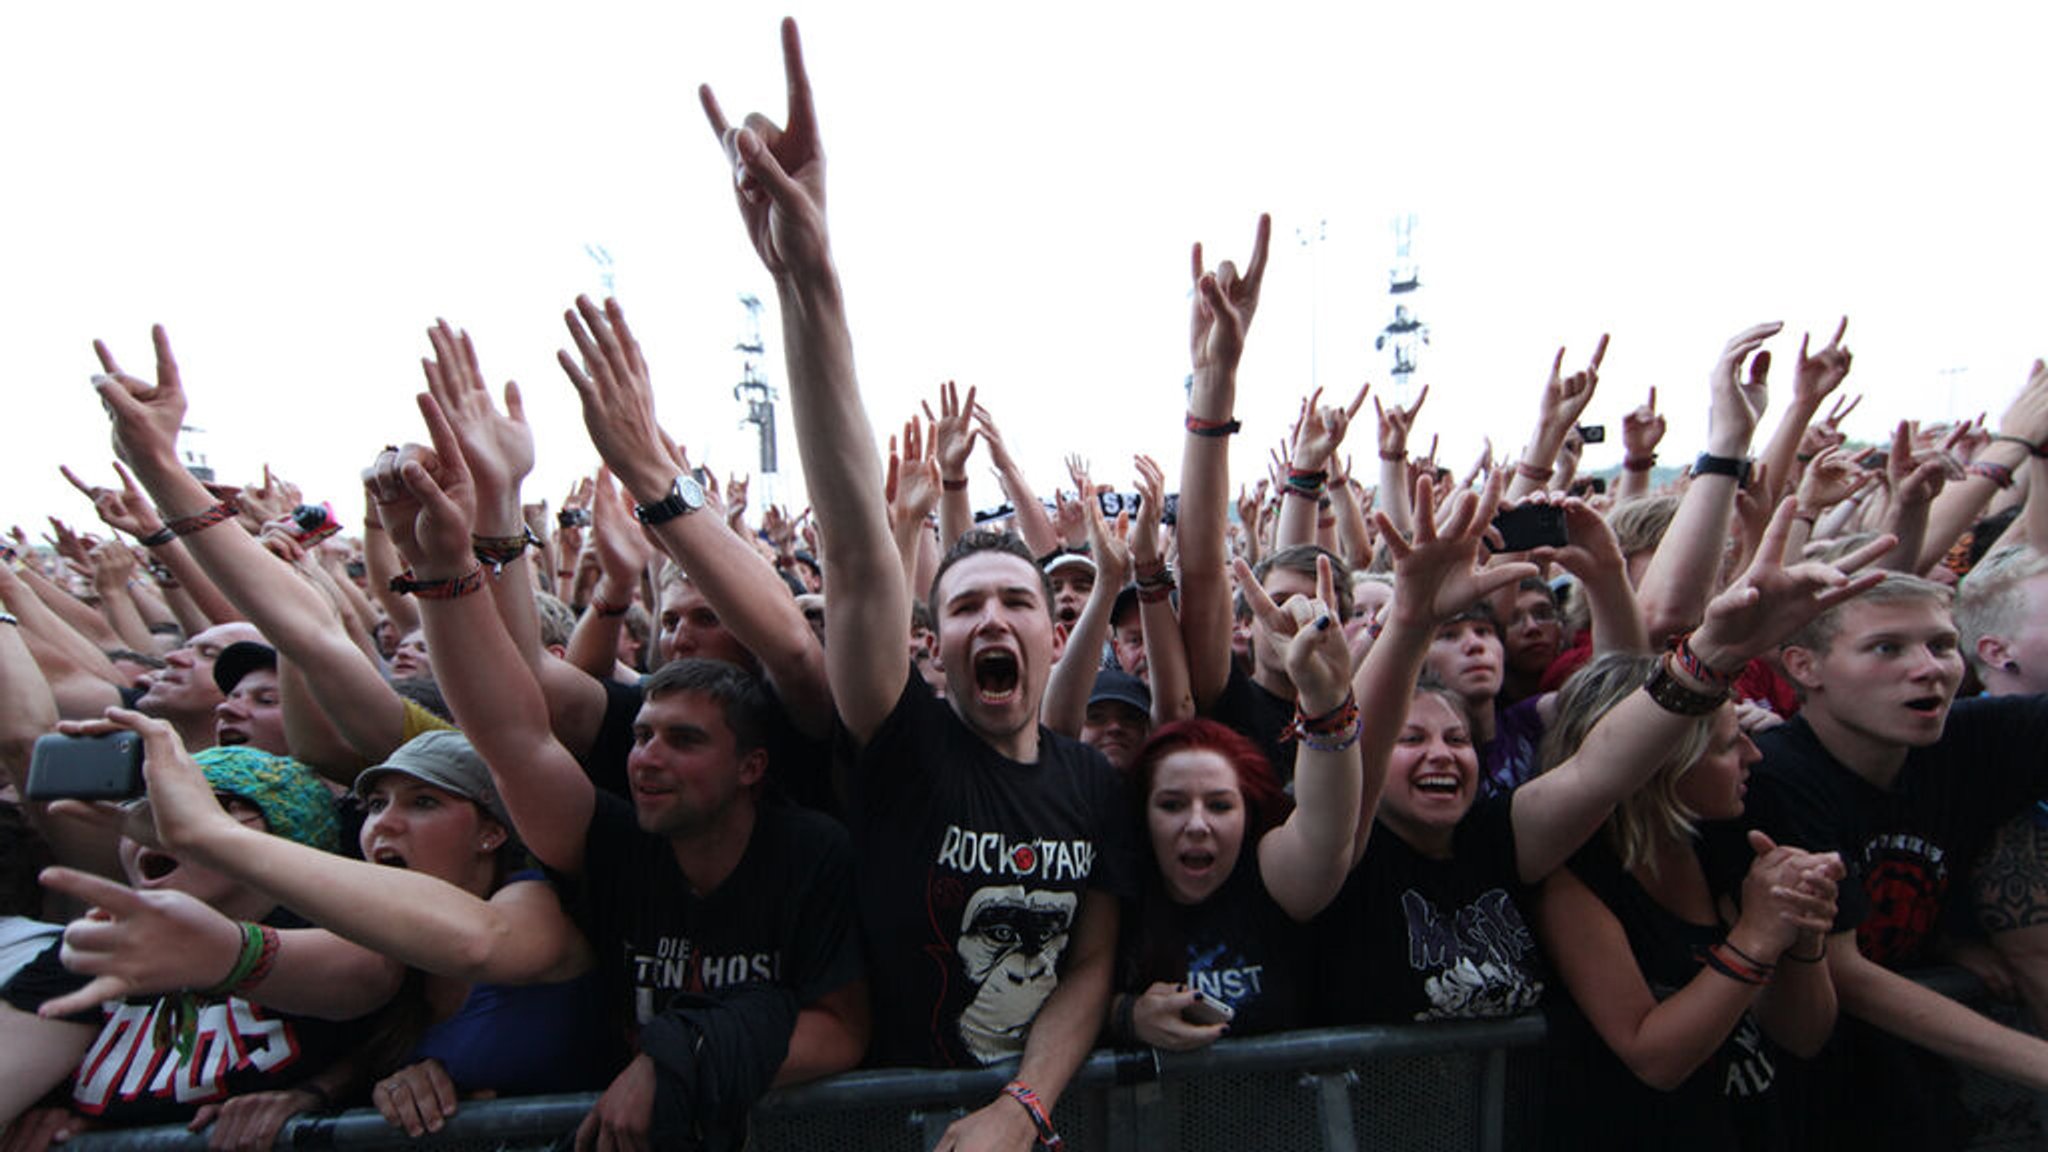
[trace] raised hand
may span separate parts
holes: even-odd
[[[1913,430],[1910,422],[1902,421],[1896,427],[1891,445],[1886,458],[1885,478],[1896,506],[1911,507],[1929,504],[1940,494],[1950,476],[1947,458],[1940,452],[1915,453],[1913,449]]]
[[[1126,539],[1127,514],[1120,512],[1113,528],[1107,523],[1085,462],[1070,456],[1068,461],[1080,495],[1077,502],[1084,517],[1091,556],[1096,565],[1096,583],[1110,589],[1120,591],[1130,579],[1133,564],[1132,550]]]
[[[2002,416],[1999,431],[2000,435],[2019,438],[2034,446],[2037,451],[2048,441],[2048,363],[2038,358],[2032,366],[2027,383]]]
[[[1528,559],[1540,567],[1554,562],[1582,581],[1591,581],[1599,575],[1624,569],[1626,563],[1619,541],[1605,518],[1583,499],[1542,492],[1520,503],[1551,503],[1562,509],[1564,513],[1567,543],[1561,546],[1538,548],[1529,553]]]
[[[654,555],[654,548],[615,487],[608,469],[601,469],[592,493],[592,537],[601,574],[617,590],[629,593],[638,588],[640,576]]]
[[[1301,712],[1312,716],[1327,713],[1342,705],[1349,694],[1352,666],[1348,645],[1339,620],[1333,573],[1328,556],[1317,556],[1317,595],[1313,600],[1297,596],[1283,605],[1276,605],[1242,557],[1233,560],[1237,582],[1253,612],[1281,648],[1287,671],[1298,692]]]
[[[491,499],[515,500],[520,481],[532,470],[535,454],[533,434],[526,421],[518,385],[510,380],[504,385],[504,412],[493,402],[467,331],[454,330],[442,319],[427,333],[435,355],[421,360],[429,390],[455,435],[470,474],[480,492]]]
[[[1291,448],[1291,461],[1294,468],[1314,469],[1324,466],[1342,444],[1349,426],[1367,400],[1370,388],[1370,383],[1363,385],[1350,405],[1344,408],[1317,406],[1321,393],[1320,389],[1304,401]]]
[[[948,380],[940,388],[940,411],[935,417],[928,402],[923,405],[923,413],[930,424],[932,453],[938,462],[943,479],[959,482],[966,479],[966,465],[979,434],[972,423],[976,410],[976,388],[971,386],[963,403],[956,383]]]
[[[1421,477],[1415,499],[1413,539],[1402,534],[1383,511],[1375,514],[1378,530],[1390,553],[1395,569],[1394,599],[1388,614],[1422,629],[1429,629],[1496,591],[1541,572],[1534,563],[1518,562],[1480,566],[1480,551],[1500,502],[1506,473],[1497,473],[1480,492],[1460,492],[1454,499],[1442,524],[1438,523],[1432,476]]]
[[[922,525],[939,503],[941,493],[940,466],[935,456],[926,453],[920,422],[915,417],[905,422],[902,436],[902,450],[899,455],[897,437],[890,437],[889,462],[884,485],[891,523],[904,528],[911,524]]]
[[[1378,398],[1373,398],[1378,424],[1379,453],[1383,460],[1405,460],[1407,439],[1416,417],[1427,398],[1429,389],[1426,384],[1418,394],[1413,404],[1404,409],[1398,405],[1390,409],[1383,408]]]
[[[1703,622],[1689,640],[1696,654],[1712,669],[1733,673],[1783,640],[1829,607],[1858,595],[1885,578],[1881,570],[1857,574],[1898,542],[1895,536],[1881,535],[1831,565],[1812,560],[1787,567],[1784,563],[1788,535],[1796,504],[1790,497],[1778,505],[1746,571],[1706,606]]]
[[[1560,443],[1563,435],[1576,424],[1593,397],[1598,384],[1598,373],[1609,345],[1609,335],[1602,334],[1586,368],[1568,375],[1562,373],[1562,363],[1567,350],[1563,346],[1558,349],[1542,394],[1539,410],[1539,431],[1553,439],[1552,444]],[[1547,465],[1548,461],[1534,461],[1537,466]]]
[[[1860,404],[1863,395],[1857,394],[1852,396],[1837,396],[1830,405],[1830,409],[1822,424],[1830,433],[1836,443],[1841,442],[1844,438],[1840,432],[1840,425]]]
[[[1646,402],[1625,414],[1622,423],[1622,439],[1626,458],[1635,460],[1652,458],[1666,431],[1666,420],[1657,410],[1656,389],[1653,385],[1649,390]]]
[[[453,579],[467,574],[476,563],[470,542],[475,522],[476,491],[454,433],[431,395],[423,394],[417,400],[433,441],[432,449],[410,444],[401,449],[386,449],[364,474],[365,483],[378,503],[380,517],[397,551],[413,568],[417,579],[427,580]]]
[[[1815,411],[1823,400],[1840,385],[1850,371],[1853,354],[1840,342],[1846,331],[1847,319],[1844,315],[1830,342],[1815,355],[1809,355],[1810,334],[1803,334],[1794,383],[1794,402],[1803,406],[1803,411]]]
[[[122,371],[106,343],[95,340],[94,349],[104,371],[92,380],[113,422],[113,441],[116,454],[131,465],[146,459],[175,461],[177,437],[187,411],[187,401],[165,329],[160,324],[152,327],[157,383],[153,386]]]
[[[109,527],[139,539],[149,536],[163,528],[162,520],[153,506],[142,493],[126,465],[116,460],[114,466],[124,486],[119,490],[85,483],[66,466],[60,466],[60,471],[73,486],[91,500],[98,515]]]
[[[1797,492],[1797,512],[1801,517],[1817,517],[1835,505],[1861,491],[1875,480],[1876,473],[1861,467],[1837,445],[1821,450],[1808,465],[1801,479]]]
[[[700,86],[699,97],[709,122],[734,169],[736,199],[746,230],[766,268],[775,276],[795,275],[804,278],[830,274],[830,253],[825,206],[825,161],[797,26],[793,19],[784,19],[781,28],[788,96],[787,124],[779,126],[760,113],[750,113],[740,127],[731,125],[709,85]]]
[[[1266,268],[1271,229],[1270,215],[1260,215],[1250,260],[1241,276],[1233,262],[1225,259],[1212,273],[1207,269],[1201,243],[1193,245],[1191,257],[1194,291],[1190,333],[1191,361],[1196,371],[1219,370],[1234,371],[1242,355],[1246,336],[1256,310]]]
[[[1159,531],[1164,510],[1164,480],[1163,471],[1157,461],[1147,455],[1137,455],[1132,459],[1137,475],[1134,485],[1140,496],[1141,504],[1129,539],[1135,564],[1150,564],[1160,560]]]
[[[1710,376],[1710,409],[1708,451],[1717,456],[1740,457],[1746,455],[1757,424],[1768,403],[1767,377],[1770,363],[1770,353],[1761,350],[1764,343],[1782,329],[1782,322],[1771,322],[1750,327],[1728,340]],[[1742,378],[1745,362],[1748,366],[1747,379]]]
[[[677,456],[671,441],[658,423],[647,365],[617,301],[609,298],[601,308],[584,295],[563,316],[579,355],[558,351],[558,361],[577,391],[582,404],[586,428],[601,458],[637,502],[652,502],[664,497],[677,473]]]

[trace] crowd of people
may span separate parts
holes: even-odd
[[[359,536],[277,476],[241,487],[202,483],[179,458],[187,386],[166,332],[154,332],[152,377],[99,344],[97,384],[121,462],[111,484],[72,474],[106,531],[54,526],[48,549],[17,535],[0,570],[0,894],[0,1150],[34,1152],[92,1127],[185,1122],[219,1148],[265,1148],[293,1114],[368,1105],[409,1136],[436,1131],[476,1097],[595,1090],[578,1148],[741,1147],[751,1104],[771,1087],[867,1067],[1015,1067],[1009,1085],[946,1131],[941,1149],[1055,1147],[1054,1107],[1093,1047],[1186,1049],[1282,1029],[1546,1014],[1552,1021],[1542,1139],[1559,1147],[1950,1148],[1964,1140],[1955,1063],[2048,1091],[2048,1045],[1912,981],[1914,966],[1958,962],[2048,1023],[2048,703],[2048,494],[2048,368],[2038,361],[1996,421],[1897,425],[1876,449],[1848,443],[1846,323],[1770,381],[1772,323],[1734,335],[1706,376],[1707,440],[1688,468],[1667,466],[1656,390],[1622,422],[1619,474],[1580,478],[1581,418],[1599,386],[1606,337],[1577,371],[1558,353],[1521,452],[1456,476],[1409,448],[1425,405],[1306,396],[1268,477],[1231,491],[1238,365],[1258,309],[1271,225],[1262,217],[1243,266],[1193,253],[1189,384],[1178,492],[1151,456],[1135,455],[1132,498],[1077,458],[1044,503],[978,393],[948,384],[880,450],[862,399],[825,209],[824,154],[795,26],[784,24],[787,115],[732,121],[707,87],[703,111],[732,164],[740,219],[775,286],[810,510],[751,507],[744,477],[717,486],[656,421],[652,373],[617,302],[575,301],[561,359],[601,466],[554,517],[521,488],[535,457],[516,388],[493,397],[467,335],[437,323],[416,430],[370,460]],[[30,779],[62,749],[107,750],[139,743],[142,804]],[[1003,510],[977,517],[968,474],[978,448],[1001,479]],[[1355,475],[1351,446],[1370,402],[1379,469]]]

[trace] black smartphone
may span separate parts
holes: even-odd
[[[563,529],[586,527],[591,523],[591,514],[587,509],[579,508],[566,508],[558,512],[557,518],[558,526]]]
[[[1164,507],[1161,521],[1168,526],[1176,526],[1178,517],[1179,493],[1167,493],[1163,498]]]
[[[1549,504],[1526,504],[1499,512],[1491,523],[1503,539],[1498,551],[1510,553],[1526,551],[1541,547],[1562,547],[1568,543],[1563,509]]]
[[[1583,443],[1588,445],[1604,443],[1606,432],[1604,425],[1580,425],[1577,429]]]
[[[37,739],[32,753],[25,798],[36,802],[58,799],[119,800],[142,796],[144,789],[142,770],[143,749],[141,737],[130,730],[99,736],[69,736],[51,733]]]

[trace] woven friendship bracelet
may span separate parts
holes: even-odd
[[[185,536],[211,527],[236,517],[240,511],[240,506],[234,498],[230,497],[200,512],[167,520],[163,528],[175,537]]]
[[[1185,422],[1186,430],[1191,434],[1202,437],[1215,438],[1227,437],[1242,430],[1241,422],[1234,419],[1219,421],[1205,420],[1188,413]]]
[[[1048,1149],[1058,1149],[1063,1147],[1063,1142],[1045,1111],[1037,1094],[1021,1080],[1012,1080],[1002,1090],[1026,1109],[1031,1118],[1037,1133],[1039,1146]]]
[[[445,579],[424,581],[414,579],[410,569],[392,578],[389,585],[392,591],[411,595],[424,600],[449,600],[478,591],[484,587],[485,579],[484,566],[480,564],[464,575]]]

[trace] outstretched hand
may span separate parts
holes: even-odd
[[[127,466],[118,460],[113,464],[123,484],[120,490],[85,483],[66,466],[60,466],[60,471],[73,486],[91,500],[100,519],[111,528],[139,539],[151,535],[162,528],[163,522],[154,507],[142,493]]]
[[[532,430],[527,424],[517,383],[509,381],[504,385],[504,412],[500,412],[491,397],[468,333],[454,329],[443,319],[427,332],[435,354],[421,361],[430,392],[453,431],[468,470],[480,492],[494,499],[515,500],[520,481],[533,469],[535,451]]]
[[[1771,322],[1750,327],[1728,340],[1709,379],[1711,391],[1708,450],[1713,455],[1738,457],[1746,455],[1758,422],[1767,406],[1770,354],[1761,347],[1782,329],[1782,322]],[[1747,378],[1742,375],[1745,363],[1749,366]]]
[[[167,889],[140,892],[99,876],[55,866],[41,873],[42,886],[91,906],[89,913],[66,928],[60,955],[65,967],[93,978],[78,990],[43,1003],[36,1011],[47,1019],[93,1009],[105,1001],[188,988],[207,988],[219,983],[234,965],[243,933],[233,921],[191,895]]]
[[[958,482],[966,480],[966,465],[979,434],[973,425],[977,389],[971,385],[963,402],[955,381],[948,380],[940,388],[940,412],[935,416],[928,402],[923,404],[923,411],[931,429],[931,449],[940,466],[942,478]]]
[[[1811,560],[1786,567],[1784,560],[1797,502],[1788,497],[1778,505],[1744,574],[1707,605],[1702,623],[1689,642],[1697,655],[1710,668],[1731,674],[1784,640],[1827,609],[1859,594],[1884,579],[1883,571],[1860,572],[1898,543],[1888,533],[1841,557],[1834,565]]]
[[[830,251],[825,208],[825,161],[796,22],[786,18],[780,25],[788,94],[787,122],[780,126],[761,113],[749,114],[741,126],[732,126],[709,85],[699,86],[700,103],[734,170],[736,200],[747,232],[765,266],[774,275],[807,279],[830,274]]]
[[[1378,425],[1378,445],[1382,460],[1405,460],[1407,440],[1416,417],[1427,398],[1429,389],[1426,384],[1418,394],[1413,404],[1405,408],[1397,405],[1390,409],[1383,408],[1378,397],[1373,398]]]
[[[1794,383],[1794,401],[1805,406],[1807,411],[1817,410],[1819,403],[1838,387],[1851,370],[1852,352],[1840,343],[1846,331],[1847,319],[1844,315],[1831,341],[1816,354],[1809,356],[1810,334],[1803,334]]]
[[[1369,383],[1362,386],[1348,407],[1320,407],[1321,388],[1304,400],[1291,447],[1291,466],[1300,469],[1313,469],[1325,467],[1342,444],[1350,425],[1368,398],[1370,387]]]
[[[1426,631],[1494,592],[1540,572],[1534,563],[1518,562],[1481,565],[1480,553],[1500,501],[1506,475],[1503,471],[1492,477],[1481,491],[1458,493],[1439,526],[1432,476],[1420,478],[1414,506],[1414,537],[1405,537],[1383,511],[1374,513],[1378,530],[1390,552],[1395,570],[1394,597],[1387,616]]]
[[[1561,436],[1575,426],[1594,396],[1599,378],[1598,374],[1609,345],[1609,335],[1602,334],[1586,368],[1568,375],[1561,371],[1567,348],[1559,347],[1542,394],[1539,415],[1539,427],[1546,435]],[[1535,461],[1540,466],[1547,461]]]

